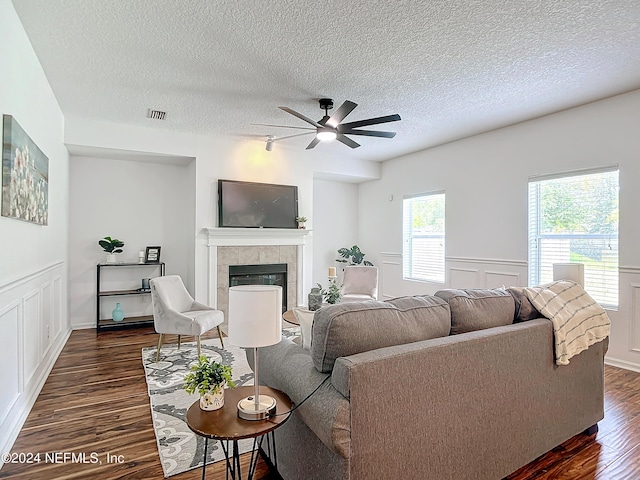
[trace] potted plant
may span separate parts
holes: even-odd
[[[208,360],[203,354],[198,358],[198,362],[190,367],[190,371],[185,375],[183,388],[187,393],[192,394],[197,391],[200,395],[200,409],[208,411],[215,410],[221,408],[224,404],[224,388],[225,384],[231,387],[236,386],[232,380],[232,370],[230,366],[219,363],[213,360]]]
[[[109,264],[117,263],[117,258],[116,254],[122,253],[123,251],[124,242],[117,239],[112,239],[109,235],[103,239],[98,241],[98,243],[108,255],[106,263],[111,263]]]
[[[317,284],[320,289],[320,293],[321,293],[325,301],[330,304],[334,304],[339,303],[341,297],[340,288],[334,279],[330,279],[328,287],[325,291],[319,283]]]
[[[296,217],[296,220],[298,224],[298,228],[300,229],[304,229],[305,228],[305,224],[307,220],[307,217],[301,216],[300,217]]]
[[[367,260],[364,260],[365,255],[356,244],[349,248],[341,248],[337,251],[342,258],[336,260],[337,262],[346,263],[350,265],[358,265],[373,266],[373,264]]]

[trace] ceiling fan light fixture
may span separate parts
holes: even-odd
[[[317,134],[316,136],[318,140],[325,142],[334,140],[337,138],[337,134],[333,129],[327,128],[321,128],[323,129],[318,128]]]

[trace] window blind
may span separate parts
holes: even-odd
[[[410,279],[443,283],[445,282],[445,193],[434,193],[403,198],[403,278]]]
[[[618,306],[618,217],[619,177],[618,170],[576,174],[555,178],[529,181],[529,285],[538,285],[553,281],[553,263],[584,263],[585,279],[585,290],[599,303],[608,306]]]

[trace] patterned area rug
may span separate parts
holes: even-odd
[[[159,362],[155,363],[156,347],[142,348],[142,357],[150,399],[152,416],[159,454],[165,478],[203,466],[204,438],[194,434],[188,427],[185,420],[187,410],[199,398],[197,394],[189,395],[182,389],[183,379],[190,365],[197,361],[197,348],[195,342],[182,343],[180,350],[174,345],[163,345]],[[201,342],[201,354],[232,367],[233,379],[237,386],[253,385],[253,373],[249,366],[243,349],[225,344],[226,349],[221,349],[219,339],[208,339]],[[209,441],[207,456],[207,464],[224,460],[224,454],[219,442]],[[252,438],[239,442],[240,453],[245,453],[252,448]],[[299,328],[283,329],[283,336],[293,338],[299,336]]]

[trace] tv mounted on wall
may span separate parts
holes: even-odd
[[[297,228],[298,204],[298,186],[268,184],[218,179],[218,227],[255,228]]]

